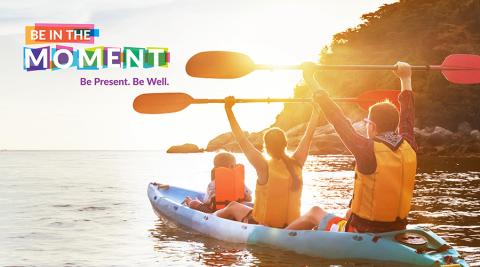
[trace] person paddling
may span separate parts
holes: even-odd
[[[288,156],[285,152],[287,145],[287,139],[285,134],[280,128],[272,128],[266,131],[264,135],[264,146],[271,159],[267,160],[262,154],[247,138],[245,134],[241,129],[233,113],[232,108],[236,100],[232,97],[225,98],[225,109],[234,137],[248,160],[255,169],[258,177],[256,185],[254,206],[253,208],[236,202],[231,202],[223,209],[219,210],[214,214],[220,217],[252,224],[260,224],[272,227],[283,228],[300,216],[301,195],[303,186],[302,175],[302,168],[307,158],[311,142],[319,117],[319,113],[314,108],[304,135],[292,156]]]
[[[416,172],[416,144],[414,136],[414,102],[411,81],[411,67],[408,63],[398,62],[395,73],[401,81],[401,92],[399,96],[400,114],[392,103],[388,102],[378,103],[370,107],[368,116],[365,120],[367,127],[367,138],[357,133],[339,107],[331,100],[326,92],[322,89],[313,76],[314,72],[312,66],[304,65],[309,71],[304,72],[304,78],[309,86],[317,91],[314,99],[322,109],[327,119],[333,126],[344,144],[356,159],[354,190],[353,196],[346,218],[341,218],[327,212],[319,207],[314,207],[304,215],[289,225],[286,229],[315,229],[327,231],[368,232],[384,232],[405,229],[407,224],[407,216],[410,210]]]

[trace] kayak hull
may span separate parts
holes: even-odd
[[[369,261],[424,266],[439,266],[453,264],[447,266],[468,266],[456,250],[452,248],[441,238],[428,229],[419,227],[413,228],[403,231],[398,231],[378,234],[368,233],[345,233],[305,230],[289,230],[273,228],[260,225],[253,225],[220,218],[216,216],[191,209],[181,204],[186,196],[202,199],[203,193],[172,186],[160,186],[151,182],[148,187],[148,196],[155,212],[158,216],[167,218],[178,224],[219,240],[238,243],[265,245],[327,260],[358,261]],[[428,251],[418,253],[417,249],[403,244],[395,240],[396,235],[404,232],[415,233],[424,236],[428,241]]]

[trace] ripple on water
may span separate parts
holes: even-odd
[[[78,209],[78,211],[84,212],[85,211],[101,211],[109,209],[108,207],[93,206],[90,206],[86,207]]]
[[[68,204],[55,204],[57,205],[52,205],[52,207],[57,208],[65,208],[72,207],[72,205]]]

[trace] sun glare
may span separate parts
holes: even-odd
[[[311,61],[315,62],[318,61],[318,52],[316,52],[317,48],[314,49],[313,53],[310,51],[306,51],[300,46],[296,48],[292,45],[292,49],[286,50],[267,48],[259,47],[261,48],[253,48],[251,52],[249,52],[252,59],[256,64],[264,64],[281,66],[286,65],[298,65],[306,61]]]

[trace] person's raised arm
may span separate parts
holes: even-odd
[[[300,166],[303,166],[308,156],[309,151],[314,133],[319,119],[319,113],[316,108],[317,107],[313,106],[312,111],[308,125],[304,134],[294,153],[292,157],[295,159]],[[317,105],[314,102],[313,105]]]
[[[315,101],[321,108],[328,122],[332,124],[346,148],[352,153],[356,160],[358,169],[365,174],[370,174],[374,172],[376,167],[375,160],[372,144],[370,140],[356,132],[356,130],[352,127],[351,123],[344,114],[340,107],[336,103],[332,101],[327,93],[316,80],[314,76],[315,71],[313,63],[304,63],[302,66],[304,70],[303,76],[306,83],[314,92],[314,97]]]
[[[303,78],[308,86],[309,86],[314,93],[314,100],[321,108],[328,122],[332,124],[345,145],[358,161],[357,156],[363,152],[367,139],[366,138],[357,133],[341,109],[336,103],[332,101],[328,94],[320,84],[316,80],[314,76],[315,72],[314,65],[313,63],[309,62],[302,64],[303,70]]]
[[[235,103],[235,98],[230,96],[230,97],[225,98],[225,109],[227,116],[229,122],[234,136],[241,149],[247,158],[250,163],[256,170],[258,177],[258,184],[266,184],[268,177],[268,166],[267,162],[260,151],[256,149],[254,145],[248,140],[245,134],[240,127],[237,121],[233,112],[232,108]]]
[[[401,91],[413,91],[412,86],[412,80],[411,78],[412,74],[411,67],[408,63],[402,62],[398,62],[394,65],[398,67],[397,68],[394,72],[396,76],[400,79],[401,83]]]
[[[399,95],[400,111],[399,130],[399,134],[403,136],[410,144],[416,150],[416,145],[414,133],[414,123],[415,111],[411,77],[412,73],[411,71],[411,67],[408,63],[400,62],[396,63],[397,68],[394,72],[400,80],[401,84],[401,94]]]

